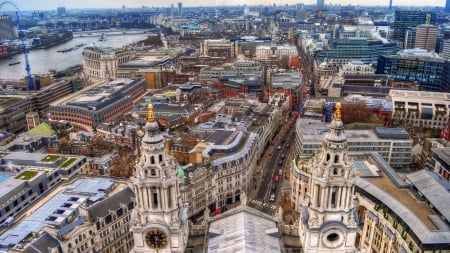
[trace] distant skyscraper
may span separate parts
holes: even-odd
[[[414,28],[419,25],[426,24],[435,24],[436,20],[436,13],[432,12],[419,11],[413,10],[415,11],[396,11],[395,14],[394,25],[394,29],[392,38],[399,41],[404,42],[405,37],[405,33],[408,28]]]
[[[10,16],[6,15],[0,15],[0,41],[3,40],[12,40],[16,38],[16,35],[13,23]]]
[[[446,0],[445,8],[445,12],[450,13],[450,0]]]
[[[425,49],[428,51],[435,51],[437,39],[439,35],[439,31],[437,26],[431,25],[420,25],[416,27],[415,41],[414,46],[416,48],[420,48]]]
[[[182,3],[180,2],[178,2],[178,12],[181,13],[182,13]]]
[[[392,10],[392,0],[389,0],[389,10]],[[448,1],[449,0],[447,0],[447,1]]]
[[[65,7],[57,7],[57,12],[59,16],[65,16],[66,12],[66,11]]]
[[[317,0],[317,9],[319,10],[323,10],[324,8],[324,4],[325,6],[324,0]]]

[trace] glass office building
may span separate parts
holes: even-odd
[[[415,49],[410,50],[405,50],[398,54],[394,55],[383,55],[379,56],[376,73],[379,74],[386,74],[390,77],[398,81],[403,81],[417,83],[420,85],[420,90],[426,91],[449,92],[447,86],[444,82],[445,75],[444,72],[444,68],[446,64],[445,60],[434,53],[426,52],[425,50]]]
[[[375,65],[377,64],[378,56],[382,54],[394,54],[400,50],[396,44],[397,43],[384,43],[380,40],[375,40],[359,37],[354,37],[352,38],[348,38],[337,40],[332,42],[330,48],[326,50],[317,51],[315,57],[322,62],[326,62],[331,65],[337,66],[341,66],[351,61],[358,60],[362,61],[364,64]]]

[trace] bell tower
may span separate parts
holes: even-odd
[[[140,147],[140,155],[133,175],[130,179],[130,185],[135,194],[135,207],[131,216],[131,229],[134,239],[134,249],[130,252],[139,253],[148,253],[152,252],[165,253],[180,253],[184,252],[187,242],[188,233],[187,214],[187,207],[181,203],[179,196],[179,187],[177,175],[177,164],[175,158],[166,153],[164,145],[164,138],[157,122],[155,121],[152,104],[148,104],[147,122],[143,130],[139,130],[138,134],[142,139]]]
[[[347,253],[352,252],[356,252],[355,243],[358,222],[354,204],[355,198],[354,192],[355,176],[355,170],[351,162],[348,157],[348,149],[347,140],[344,134],[343,127],[343,123],[341,119],[341,104],[337,103],[329,131],[324,138],[320,152],[316,154],[311,165],[311,174],[309,191],[310,195],[309,201],[302,206],[302,223],[300,226],[300,236],[304,252],[313,252],[330,253],[343,252]]]

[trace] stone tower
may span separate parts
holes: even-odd
[[[177,164],[174,158],[165,152],[163,133],[160,131],[158,123],[154,120],[153,107],[150,103],[148,109],[147,122],[143,130],[139,130],[138,135],[142,137],[140,148],[140,156],[137,163],[133,177],[130,180],[130,184],[135,194],[135,207],[131,216],[131,229],[134,239],[134,249],[130,252],[139,253],[157,252],[160,253],[179,253],[184,252],[186,246],[188,234],[187,213],[187,207],[180,202],[179,193],[179,185],[177,175]]]
[[[322,252],[320,253],[356,252],[355,244],[358,220],[357,222],[358,217],[355,211],[355,194],[354,196],[355,171],[351,162],[348,158],[348,147],[346,138],[343,131],[343,123],[341,119],[341,104],[337,103],[335,112],[330,127],[329,133],[326,134],[320,152],[316,154],[310,166],[311,173],[309,189],[310,195],[309,200],[302,206],[300,232],[300,237],[304,252]]]

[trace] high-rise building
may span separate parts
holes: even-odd
[[[445,9],[444,8],[445,12],[449,13],[450,11],[450,0],[446,0]]]
[[[181,14],[182,12],[182,2],[178,2],[178,13]]]
[[[324,0],[317,0],[317,9],[319,10],[323,10],[325,5]]]
[[[57,7],[57,14],[60,16],[64,16],[66,14],[66,10],[65,7]]]
[[[384,54],[395,54],[399,49],[396,43],[370,39],[353,37],[354,38],[346,38],[333,41],[328,49],[317,51],[316,58],[322,62],[326,61],[330,65],[339,67],[352,61],[358,60],[366,64],[370,64],[377,65],[378,56]]]
[[[130,252],[137,253],[181,253],[185,251],[188,236],[187,209],[182,203],[179,197],[179,182],[176,159],[165,151],[164,137],[154,116],[153,107],[150,103],[148,109],[147,122],[144,128],[144,132],[138,135],[142,136],[140,151],[141,155],[137,163],[134,175],[131,179],[131,186],[136,196],[136,206],[132,213],[131,228],[134,239],[134,249]]]
[[[436,13],[432,12],[427,12],[419,10],[413,10],[409,11],[396,11],[395,13],[394,26],[394,30],[392,35],[392,39],[404,42],[405,36],[405,31],[409,28],[413,28],[419,25],[424,24],[434,24],[436,21]]]
[[[415,38],[414,48],[418,48],[425,49],[428,51],[435,51],[437,39],[439,35],[439,31],[437,26],[433,25],[423,24],[425,25],[420,25],[416,27],[416,31]]]
[[[10,16],[6,15],[0,15],[0,41],[5,40],[12,40],[16,38],[17,37],[16,34],[13,23]]]

